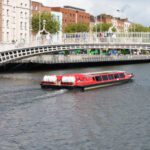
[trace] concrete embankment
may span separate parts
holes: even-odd
[[[139,63],[149,63],[150,61],[150,56],[117,56],[113,57],[109,56],[92,56],[88,57],[82,56],[76,56],[78,57],[72,56],[74,57],[66,56],[61,57],[59,56],[45,56],[44,59],[40,55],[40,57],[29,58],[24,60],[19,60],[21,61],[6,64],[0,67],[0,72],[9,72],[24,71],[28,71],[47,70],[53,70],[70,68],[89,67],[93,67],[98,66],[98,67],[102,66],[120,65],[134,64]]]

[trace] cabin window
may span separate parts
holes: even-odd
[[[102,78],[104,81],[108,80],[108,76],[107,75],[103,75]]]
[[[101,76],[97,76],[95,77],[96,81],[102,81],[102,80]]]
[[[124,78],[125,77],[124,73],[121,73],[119,74],[120,78]]]
[[[119,78],[119,74],[114,74],[114,78],[117,79]]]
[[[95,77],[92,77],[93,81],[95,81]]]
[[[114,78],[114,76],[112,75],[108,75],[109,80],[113,80]]]

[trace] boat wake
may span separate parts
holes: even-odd
[[[36,97],[32,99],[34,100],[39,99],[50,98],[58,96],[63,94],[67,92],[69,90],[65,89],[60,89],[62,90],[57,90],[53,91],[55,90],[51,91],[46,91],[50,93],[46,94],[44,94]]]
[[[24,91],[20,91],[16,93],[12,93],[6,94],[6,93],[2,95],[0,95],[0,109],[2,108],[6,108],[10,110],[15,109],[19,107],[22,107],[23,108],[27,106],[30,106],[35,103],[44,101],[45,100],[50,100],[56,97],[58,97],[67,92],[68,90],[63,89],[59,90],[44,91],[44,93],[40,90],[36,89],[36,90],[29,91],[29,90]]]

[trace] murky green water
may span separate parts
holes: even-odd
[[[0,74],[0,150],[150,150],[150,64],[140,64],[136,65],[116,66],[105,67],[85,68],[54,71],[49,70],[44,72],[4,74]],[[134,81],[129,83],[116,86],[107,87],[99,89],[83,92],[60,90],[53,90],[46,91],[41,89],[39,84],[43,76],[48,73],[56,74],[66,73],[99,71],[104,70],[123,70],[134,73],[135,75]]]

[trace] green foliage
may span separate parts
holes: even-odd
[[[76,49],[75,52],[75,54],[81,54],[81,49]]]
[[[58,32],[60,27],[59,23],[55,18],[54,16],[49,13],[43,12],[45,13],[42,13],[34,14],[32,18],[32,29],[33,33],[37,33],[39,30],[39,17],[41,21],[40,22],[40,30],[44,29],[43,28],[43,20],[46,20],[46,24],[45,28],[47,32],[48,30],[48,32],[53,34]]]
[[[88,32],[89,31],[89,27],[88,24],[80,23],[72,23],[74,24],[70,24],[65,27],[64,32],[66,33],[70,33],[83,32]]]
[[[100,54],[100,50],[98,49],[88,49],[87,52],[87,54],[92,55],[99,55]]]
[[[121,54],[125,55],[130,54],[130,50],[126,49],[122,49],[121,52]]]
[[[64,53],[64,55],[69,55],[69,51],[67,50],[65,50]]]
[[[93,27],[93,31],[96,32],[96,31],[99,32],[105,32],[109,30],[109,28],[113,25],[110,23],[100,23],[102,24],[98,24]],[[112,30],[117,31],[115,29]]]
[[[150,28],[148,27],[142,26],[144,25],[136,24],[132,24],[129,29],[129,32],[150,32]]]
[[[113,27],[112,30],[112,32],[116,32],[117,31],[115,27]]]

